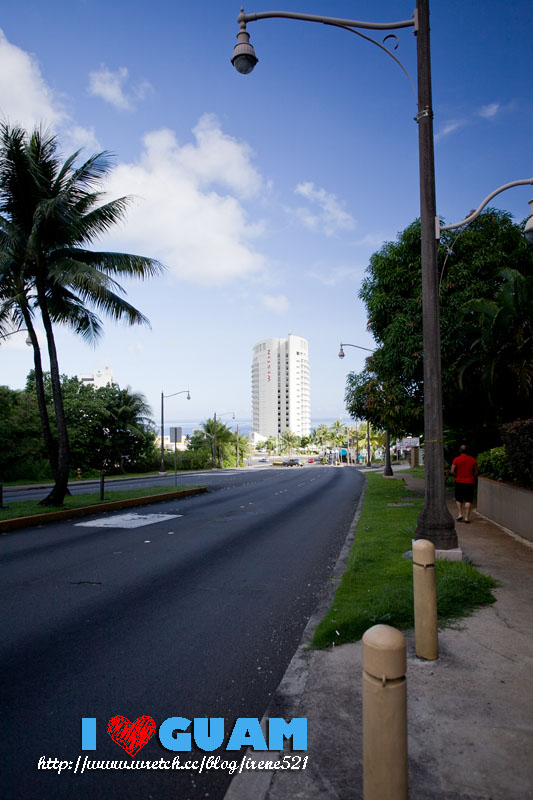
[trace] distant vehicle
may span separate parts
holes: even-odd
[[[297,466],[302,466],[304,465],[300,463],[299,459],[285,459],[282,463],[283,466],[290,466],[288,467]]]
[[[308,459],[308,463],[314,463],[314,457],[313,459],[312,457]]]
[[[259,461],[261,463],[268,463],[268,459],[263,457],[264,458],[260,458]]]

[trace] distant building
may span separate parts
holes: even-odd
[[[265,437],[276,437],[288,430],[300,436],[310,435],[310,372],[307,340],[294,334],[289,334],[287,339],[271,338],[258,343],[253,347],[252,384],[253,431]]]
[[[96,371],[91,375],[79,375],[78,380],[85,385],[91,385],[96,389],[104,387],[113,383],[113,377],[111,369],[107,366],[102,369]]]

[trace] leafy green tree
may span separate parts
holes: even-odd
[[[98,311],[132,324],[147,323],[147,319],[124,299],[117,277],[147,278],[161,272],[162,266],[152,259],[123,253],[95,252],[87,249],[94,238],[104,233],[124,217],[129,198],[124,197],[102,204],[103,195],[97,188],[110,169],[109,153],[96,154],[79,166],[75,165],[79,151],[60,163],[57,138],[37,128],[30,136],[20,127],[1,124],[0,129],[0,320],[12,320],[28,329],[34,352],[37,393],[43,431],[55,479],[54,488],[42,504],[61,505],[67,489],[69,469],[69,443],[53,324],[66,324],[85,339],[95,341],[102,331]],[[42,400],[44,391],[39,348],[34,326],[34,316],[38,309],[47,339],[57,440],[57,457],[53,454],[50,439],[50,425]]]
[[[91,386],[80,383],[76,377],[70,379],[62,375],[62,391],[71,448],[71,459],[74,468],[85,470],[105,470],[109,472],[124,472],[133,470],[138,463],[147,460],[153,452],[155,437],[149,408],[143,395],[132,391],[130,387],[122,389],[116,384],[95,389]]]
[[[275,452],[277,444],[276,441],[275,437],[269,436],[266,442],[266,448],[268,453],[270,454],[274,452]]]
[[[514,389],[506,408],[491,406],[479,396],[480,371],[462,369],[466,354],[472,355],[472,345],[480,336],[480,317],[469,304],[481,300],[495,301],[500,287],[505,282],[501,270],[514,269],[527,279],[533,274],[533,252],[524,240],[520,226],[514,224],[507,213],[490,208],[459,233],[444,231],[439,250],[443,411],[445,428],[469,439],[473,446],[483,449],[497,439],[497,428],[518,400]],[[368,311],[368,326],[379,346],[362,372],[348,376],[347,393],[352,415],[365,416],[378,426],[396,433],[420,433],[422,428],[423,353],[420,251],[420,228],[418,220],[400,233],[395,242],[388,242],[372,256],[360,292]]]
[[[460,372],[460,386],[473,373],[483,387],[494,409],[499,409],[502,416],[510,420],[516,417],[527,417],[533,405],[533,276],[526,276],[516,270],[506,269],[499,272],[501,283],[497,288],[493,299],[472,300],[466,305],[465,312],[477,316],[479,335],[472,343],[469,353],[465,355]]]
[[[0,482],[4,482],[23,479],[48,479],[52,477],[47,461],[47,455],[42,442],[39,412],[35,395],[24,391],[12,390],[6,386],[0,386],[0,440],[2,444],[0,451]]]

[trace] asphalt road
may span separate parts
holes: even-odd
[[[56,800],[63,798],[180,798],[222,800],[231,776],[226,771],[116,770],[75,772],[36,768],[41,756],[76,763],[78,758],[133,761],[106,733],[108,719],[120,714],[132,721],[143,715],[152,716],[158,727],[167,717],[224,717],[227,736],[237,717],[261,718],[298,644],[307,621],[325,587],[348,530],[361,491],[362,477],[354,468],[317,467],[302,469],[264,469],[213,477],[209,494],[127,511],[137,521],[140,515],[155,514],[155,521],[141,527],[117,528],[121,511],[79,520],[14,532],[0,537],[4,589],[0,649],[3,738],[2,796],[9,798]],[[178,754],[163,748],[156,733],[133,760],[171,760]],[[81,751],[81,717],[97,718],[96,751]],[[192,754],[179,753],[181,760],[204,756],[194,745]],[[220,751],[225,759],[241,758],[242,753]],[[111,527],[95,527],[103,518]]]
[[[251,469],[247,468],[201,471],[177,473],[177,485],[204,485],[215,490],[224,487],[230,482],[240,484],[247,481],[251,473],[273,468],[268,465],[257,464]],[[175,481],[175,473],[169,470],[166,476],[152,476],[129,478],[105,478],[105,490],[118,489],[135,489],[144,487],[163,486],[173,486]],[[43,487],[38,485],[30,486],[10,486],[4,487],[3,492],[4,503],[8,504],[13,501],[38,500],[48,495],[52,486]],[[87,481],[72,480],[68,486],[72,494],[91,493],[99,493],[99,481],[95,480]],[[316,468],[318,463],[309,466],[306,462],[305,469]],[[279,470],[287,468],[274,468]]]

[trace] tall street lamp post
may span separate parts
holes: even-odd
[[[189,390],[185,390],[168,395],[164,395],[163,390],[161,393],[161,456],[160,475],[166,475],[166,468],[164,454],[164,400],[181,394],[187,394],[187,400],[191,400]]]
[[[388,477],[393,476],[393,472],[390,457],[390,436],[388,428],[385,431],[385,461],[384,476]],[[338,357],[342,359],[345,357],[344,348],[346,346],[354,347],[360,349],[371,352],[376,352],[373,350],[353,344],[341,342]],[[370,449],[369,439],[370,433],[370,427],[367,419],[367,438],[368,442],[367,455],[367,466],[371,466]]]
[[[439,549],[451,549],[457,547],[457,536],[452,515],[448,511],[445,498],[443,450],[443,437],[439,301],[437,259],[435,179],[430,47],[429,0],[417,0],[413,18],[391,23],[378,23],[280,11],[274,11],[245,14],[242,10],[237,20],[241,25],[232,59],[233,66],[242,74],[250,74],[258,60],[246,29],[246,23],[267,18],[284,18],[319,23],[344,29],[376,45],[395,60],[413,84],[405,68],[391,51],[378,42],[361,33],[360,29],[389,30],[413,27],[417,42],[417,89],[418,111],[415,118],[418,126],[421,244],[422,299],[424,358],[424,431],[426,478],[425,503],[418,520],[415,537],[429,539]]]

